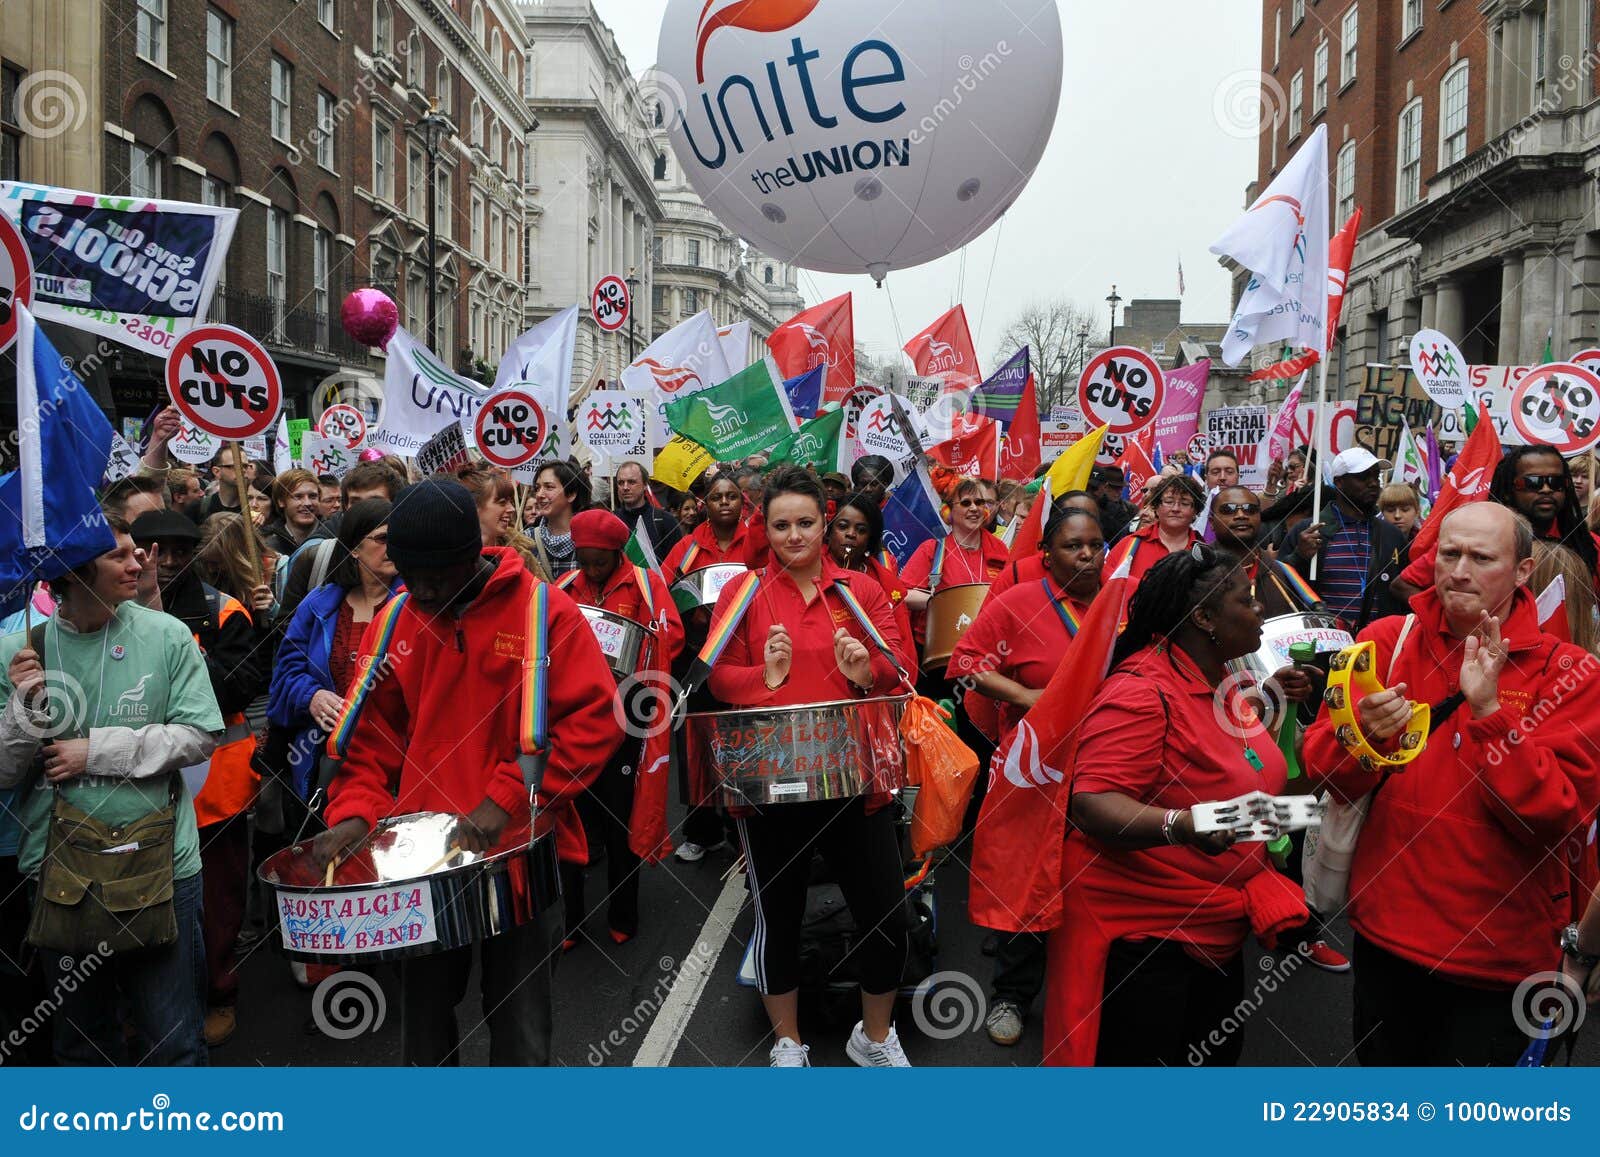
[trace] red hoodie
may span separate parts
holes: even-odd
[[[329,788],[328,825],[355,817],[373,825],[379,818],[422,811],[468,814],[487,797],[514,817],[526,813],[527,793],[516,761],[527,607],[539,582],[510,548],[486,548],[482,554],[497,566],[483,590],[459,618],[426,618],[409,603],[400,612],[388,653],[391,673],[376,682],[355,730],[341,770]],[[549,754],[538,802],[555,813],[560,857],[570,862],[585,863],[586,844],[579,818],[567,802],[595,780],[624,736],[611,708],[617,684],[584,617],[570,597],[552,586],[549,593],[550,680],[548,696]],[[373,646],[370,627],[362,654]]]
[[[1558,967],[1557,933],[1571,918],[1573,879],[1569,866],[1594,860],[1584,841],[1600,800],[1600,754],[1585,733],[1600,714],[1596,658],[1539,630],[1533,597],[1519,589],[1501,632],[1511,654],[1499,680],[1501,709],[1478,721],[1465,703],[1436,727],[1421,756],[1382,785],[1360,834],[1351,868],[1349,918],[1355,930],[1388,952],[1459,981],[1497,987],[1516,985],[1532,973]],[[1406,617],[1390,616],[1368,626],[1358,638],[1376,642],[1376,671],[1385,686],[1404,681],[1411,699],[1436,705],[1458,690],[1462,644],[1445,628],[1439,595],[1431,589],[1411,598],[1416,620],[1390,676],[1390,662]],[[1380,775],[1363,771],[1334,738],[1326,706],[1305,736],[1304,759],[1308,771],[1346,799],[1358,798],[1378,784]]]

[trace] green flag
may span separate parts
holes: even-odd
[[[1479,419],[1476,407],[1469,401],[1464,410],[1464,430],[1467,435],[1470,435],[1476,426]]]
[[[731,461],[766,449],[789,435],[795,428],[786,393],[764,358],[719,385],[666,405],[666,419],[673,432],[707,449],[718,461]]]
[[[1553,353],[1553,327],[1547,330],[1547,336],[1542,355],[1541,364],[1552,364],[1556,360]]]
[[[633,534],[624,546],[623,555],[633,563],[646,569],[659,571],[660,565],[646,530],[648,519],[641,516],[635,523]]]
[[[838,460],[845,415],[842,408],[829,411],[814,419],[804,423],[794,432],[771,448],[768,470],[782,464],[815,467],[820,474],[838,469]]]

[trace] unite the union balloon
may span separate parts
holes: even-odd
[[[914,0],[670,0],[663,22],[655,80],[675,153],[695,191],[718,218],[765,254],[824,272],[884,274],[933,260],[968,243],[995,222],[1022,191],[1044,150],[1057,115],[1064,53],[1056,0]]]

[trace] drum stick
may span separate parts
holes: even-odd
[[[331,887],[333,882],[336,869],[340,862],[340,857],[336,856],[331,858],[326,868],[324,883],[324,887]]]
[[[433,873],[461,851],[459,844],[453,841],[448,850],[437,860],[422,871],[419,875],[428,875]]]

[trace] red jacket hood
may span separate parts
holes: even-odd
[[[1523,651],[1539,645],[1543,631],[1538,619],[1536,600],[1525,585],[1515,591],[1508,613],[1502,620],[1501,627],[1502,638],[1510,651]],[[1441,599],[1435,587],[1430,586],[1410,598],[1409,606],[1418,619],[1418,628],[1426,627],[1439,634],[1447,631]]]

